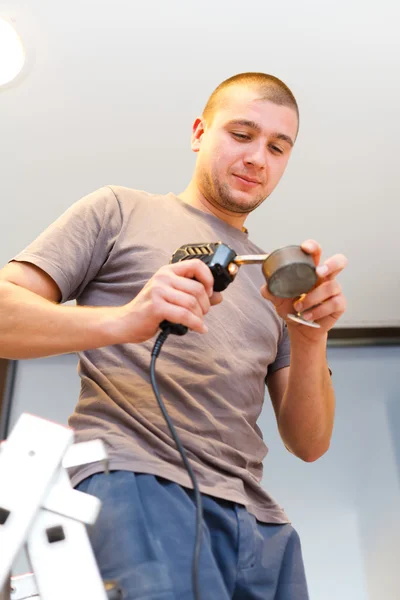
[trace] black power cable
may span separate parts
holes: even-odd
[[[196,530],[194,552],[192,566],[192,573],[194,600],[201,600],[200,594],[199,575],[199,563],[203,523],[203,518],[202,501],[196,478],[185,451],[164,404],[158,389],[156,378],[155,368],[156,360],[159,355],[162,346],[170,333],[175,333],[181,336],[184,332],[180,333],[173,328],[182,326],[175,326],[171,324],[171,327],[166,326],[156,339],[151,355],[150,376],[152,388],[157,400],[158,404],[181,456],[185,467],[189,475],[192,482],[195,495],[196,513]]]

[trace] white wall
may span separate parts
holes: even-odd
[[[0,91],[0,153],[1,177],[0,264],[6,262],[71,204],[85,194],[105,184],[118,184],[160,193],[182,191],[191,177],[194,161],[190,146],[191,127],[214,88],[223,80],[242,71],[263,71],[281,77],[293,90],[300,104],[301,128],[289,166],[279,187],[248,222],[252,239],[268,251],[312,237],[322,242],[325,258],[338,251],[348,255],[349,265],[341,278],[351,300],[339,326],[400,326],[398,260],[400,254],[398,153],[400,90],[398,76],[400,65],[399,0],[285,0],[280,2],[229,0],[117,0],[71,0],[62,3],[51,0],[7,0],[0,5],[0,16],[11,17],[26,46],[30,70],[17,86]]]
[[[400,571],[398,567],[398,541],[400,537],[400,519],[398,515],[400,504],[400,439],[398,425],[400,421],[400,397],[397,375],[400,358],[400,347],[370,347],[366,348],[330,348],[328,354],[337,396],[337,409],[335,430],[330,451],[316,463],[304,464],[287,452],[279,439],[271,405],[267,400],[259,423],[270,448],[270,453],[266,460],[263,484],[287,511],[301,536],[310,590],[311,600],[397,600],[400,596]],[[13,424],[21,411],[27,411],[64,423],[74,406],[79,389],[75,356],[68,356],[19,362],[12,417]],[[26,564],[20,559],[14,572],[25,572]]]

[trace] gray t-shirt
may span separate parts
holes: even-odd
[[[205,318],[210,332],[201,335],[190,331],[183,337],[168,336],[157,362],[157,378],[161,394],[194,469],[201,492],[242,504],[261,521],[275,523],[289,522],[284,512],[260,485],[264,459],[268,451],[256,422],[263,406],[266,375],[289,365],[289,343],[286,327],[271,303],[261,296],[260,288],[264,280],[259,264],[241,267],[235,280],[223,293],[224,301],[211,309]],[[51,276],[60,288],[63,302],[73,299],[82,306],[115,306],[125,304],[134,298],[157,270],[169,262],[174,251],[183,244],[221,241],[229,245],[239,254],[265,253],[249,240],[247,233],[185,203],[172,194],[156,195],[121,187],[103,188],[78,201],[13,260],[32,262]],[[156,401],[150,384],[149,367],[154,338],[144,343],[114,345],[79,353],[80,399],[68,423],[76,432],[76,441],[83,441],[100,438],[105,441],[110,458],[110,468],[153,474],[189,487],[191,483]],[[102,464],[92,464],[74,469],[71,473],[73,486],[91,474],[102,470]]]

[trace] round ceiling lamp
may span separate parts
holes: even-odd
[[[21,71],[25,61],[25,51],[21,40],[11,23],[0,17],[0,86],[6,85],[16,78]]]

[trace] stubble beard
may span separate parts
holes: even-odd
[[[255,197],[251,203],[242,203],[236,200],[230,188],[226,183],[222,183],[215,177],[210,176],[208,173],[204,173],[201,179],[201,190],[206,199],[214,206],[236,214],[249,214],[262,204],[266,198],[264,195]]]

